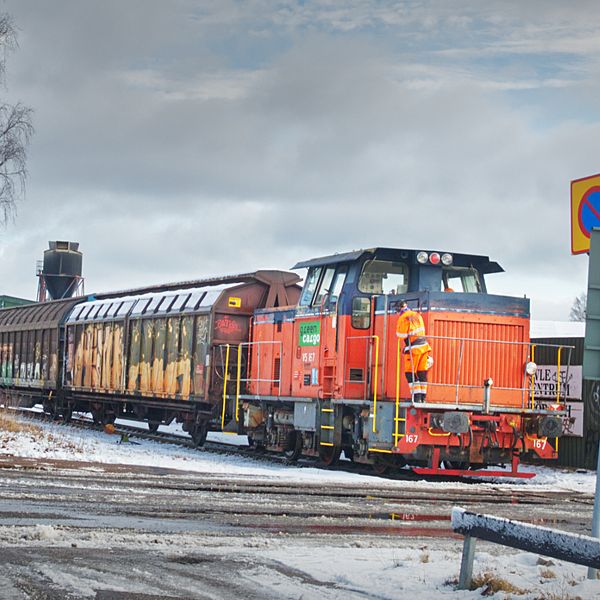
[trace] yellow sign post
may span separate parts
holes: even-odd
[[[589,253],[590,247],[590,238],[592,229],[596,228],[600,228],[600,174],[599,174],[572,181],[571,182],[571,250],[572,254]]]

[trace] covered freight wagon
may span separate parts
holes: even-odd
[[[0,363],[2,387],[10,390],[22,398],[30,398],[32,402],[54,397],[54,409],[58,406],[60,398],[62,356],[61,352],[62,326],[66,317],[77,304],[83,302],[82,298],[24,305],[0,310]]]
[[[256,308],[297,302],[299,291],[297,275],[276,271],[260,271],[249,274],[187,284],[181,289],[162,289],[105,296],[76,306],[68,316],[65,326],[66,347],[63,389],[73,401],[73,407],[79,410],[90,410],[98,422],[112,422],[118,415],[147,421],[151,429],[156,429],[160,423],[181,422],[197,443],[202,443],[211,420],[217,416],[223,388],[225,347],[249,341],[251,317]]]

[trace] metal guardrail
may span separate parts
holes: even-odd
[[[455,506],[452,510],[451,523],[454,532],[464,535],[464,543],[458,589],[470,590],[476,539],[480,539],[522,550],[581,565],[596,569],[600,569],[600,539],[551,529],[488,515],[472,513]]]
[[[442,382],[438,381],[428,381],[428,388],[451,386],[455,388],[455,398],[454,402],[455,406],[460,406],[459,395],[460,390],[470,388],[480,388],[482,384],[472,385],[460,382],[466,343],[474,345],[480,344],[501,345],[528,348],[526,353],[529,361],[534,362],[536,348],[553,348],[557,350],[557,373],[560,374],[560,366],[566,366],[568,378],[572,352],[575,346],[547,344],[537,344],[529,342],[515,342],[515,341],[457,337],[428,335],[427,340],[435,340],[455,342],[459,345],[456,372],[453,381]],[[495,385],[493,389],[504,390],[510,390],[521,393],[521,408],[526,408],[527,402],[531,403],[529,408],[534,409],[535,387],[535,374],[529,377],[525,371],[525,365],[523,365],[523,381],[521,387],[499,387]],[[399,382],[402,376],[399,355],[396,366],[396,395],[398,399]],[[557,388],[556,402],[561,403],[565,399],[562,395],[563,386],[559,384]],[[561,365],[562,350],[568,350],[567,365]],[[400,344],[398,344],[397,353],[401,353]],[[434,359],[436,350],[434,346],[433,351]],[[492,376],[491,372],[488,376]]]
[[[235,421],[239,422],[239,409],[241,384],[253,382],[260,383],[268,383],[280,385],[281,377],[279,372],[279,377],[272,379],[265,379],[260,377],[261,373],[260,351],[258,354],[257,361],[257,378],[252,378],[249,376],[245,378],[241,378],[242,370],[242,356],[244,347],[250,348],[254,346],[268,345],[269,346],[279,346],[279,358],[283,358],[283,346],[281,341],[256,341],[254,342],[243,342],[236,345],[222,344],[220,348],[225,348],[225,359],[223,383],[221,426],[222,432],[225,428],[226,409],[227,397],[227,383],[233,379],[229,376],[230,356],[230,350],[233,346],[237,351],[235,385]],[[247,359],[249,366],[249,355]]]

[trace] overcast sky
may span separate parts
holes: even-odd
[[[12,14],[18,27],[20,48],[9,57],[5,98],[34,107],[35,134],[30,149],[28,191],[15,220],[0,232],[2,293],[34,298],[36,287],[35,264],[51,239],[80,241],[88,292],[266,268],[290,268],[297,260],[364,247],[387,246],[487,254],[507,270],[487,282],[493,292],[532,297],[533,318],[566,320],[574,297],[586,288],[588,258],[570,255],[569,181],[600,172],[600,3],[594,1],[530,0],[377,1],[175,0],[0,0],[0,8]]]

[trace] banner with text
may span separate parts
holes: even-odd
[[[557,374],[557,365],[539,365],[535,375],[535,398],[556,398],[557,396],[559,377]],[[564,398],[581,400],[582,396],[582,367],[579,365],[568,367],[561,365],[560,372],[560,397]]]

